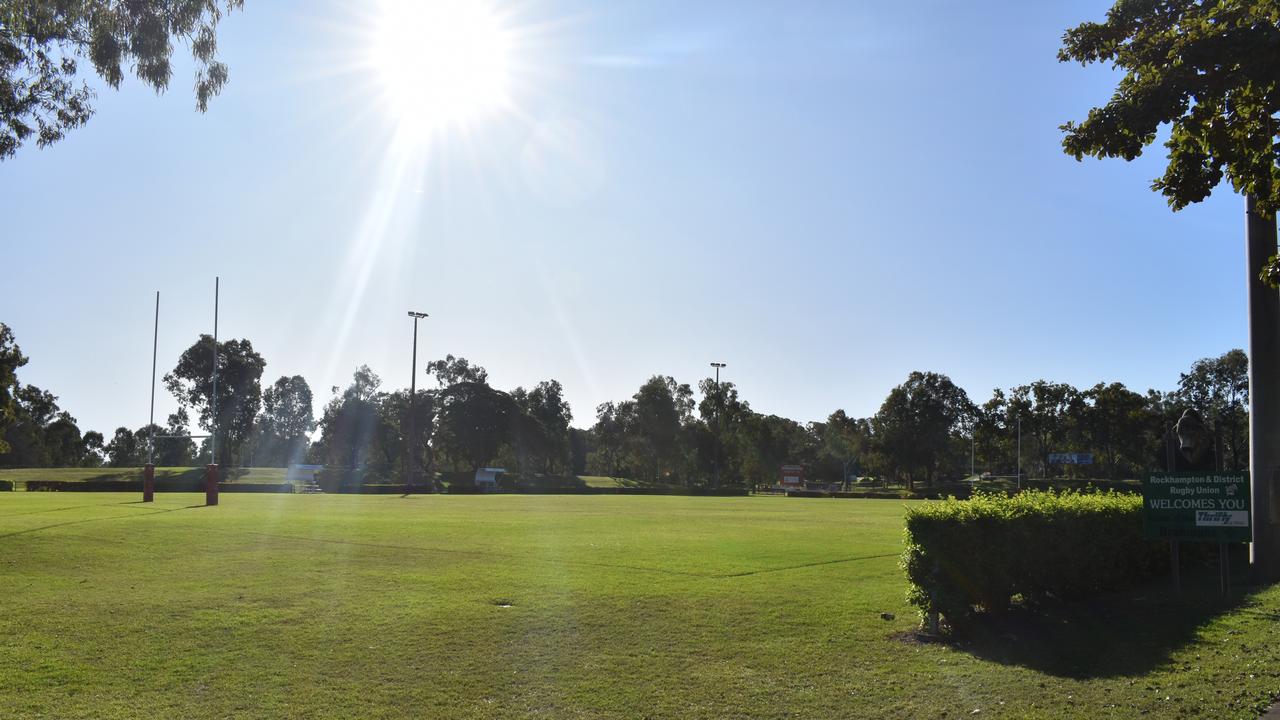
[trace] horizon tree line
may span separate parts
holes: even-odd
[[[630,398],[599,404],[591,427],[577,429],[561,383],[552,379],[506,391],[491,386],[485,368],[453,354],[426,364],[423,371],[435,384],[417,392],[412,409],[406,389],[384,389],[382,380],[365,365],[355,370],[347,387],[334,387],[316,419],[312,389],[302,375],[283,376],[263,387],[266,362],[247,339],[219,341],[217,399],[218,461],[227,467],[278,466],[304,462],[360,472],[363,477],[401,480],[408,463],[427,472],[470,472],[493,464],[521,476],[608,475],[638,485],[753,486],[774,484],[781,464],[804,464],[809,479],[830,483],[875,478],[912,487],[959,479],[971,471],[1076,478],[1133,479],[1164,468],[1164,438],[1185,409],[1196,410],[1208,429],[1219,469],[1242,469],[1248,458],[1248,358],[1241,349],[1196,361],[1172,390],[1138,393],[1115,381],[1084,388],[1043,380],[994,391],[980,404],[943,374],[916,371],[892,390],[872,417],[854,418],[839,408],[823,420],[805,423],[753,410],[732,382],[703,378],[695,388],[666,375],[652,375]],[[163,426],[119,427],[111,435],[81,430],[51,392],[17,380],[17,370],[27,363],[9,328],[0,322],[0,467],[137,467],[152,458],[157,465],[181,467],[209,461],[209,441],[190,437],[191,421],[207,432],[213,427],[212,337],[204,334],[183,353],[163,381],[180,405]],[[1051,454],[1093,453],[1093,467],[1053,464]],[[411,424],[419,435],[414,444],[405,436]]]

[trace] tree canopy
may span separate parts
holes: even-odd
[[[5,323],[0,323],[0,453],[7,453],[10,445],[4,440],[5,430],[15,421],[17,408],[16,395],[18,384],[16,373],[17,369],[25,365],[28,361],[17,344],[10,328]]]
[[[1276,113],[1280,110],[1280,3],[1275,0],[1118,0],[1102,22],[1085,22],[1065,32],[1058,60],[1109,63],[1124,73],[1108,103],[1090,110],[1084,121],[1064,123],[1064,151],[1079,160],[1085,156],[1135,159],[1156,139],[1161,126],[1170,125],[1166,171],[1152,183],[1175,211],[1206,198],[1224,178],[1254,201],[1257,211],[1271,217],[1280,207],[1280,183],[1277,179]],[[1280,276],[1280,263],[1273,257],[1261,274],[1273,284]]]
[[[127,68],[158,93],[167,89],[173,75],[172,58],[175,42],[187,45],[196,64],[194,87],[197,107],[202,113],[228,80],[228,67],[217,59],[217,26],[226,14],[243,6],[243,0],[165,0],[151,3],[126,0],[0,0],[0,160],[13,156],[21,145],[33,136],[40,148],[61,140],[68,131],[84,125],[93,114],[94,92],[82,78],[80,61],[88,60],[100,78],[113,88],[119,88]]]
[[[249,436],[261,404],[261,391],[260,381],[266,362],[254,349],[248,340],[229,340],[218,343],[217,418],[213,417],[212,401],[214,397],[212,370],[214,341],[211,335],[201,334],[200,339],[182,354],[175,368],[164,376],[165,385],[183,408],[194,407],[198,409],[200,426],[212,432],[215,428],[220,443],[224,443],[226,454],[212,461],[227,460],[226,464],[235,465],[240,462],[239,449]]]

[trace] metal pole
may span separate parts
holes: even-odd
[[[970,476],[971,478],[975,476],[976,434],[976,429],[971,432],[971,469]]]
[[[413,317],[413,337],[411,371],[411,384],[409,400],[409,440],[408,444],[409,454],[406,464],[406,471],[409,486],[416,485],[417,440],[416,429],[416,355],[419,318]]]
[[[1270,582],[1280,579],[1280,511],[1276,504],[1280,496],[1275,490],[1280,466],[1280,293],[1259,279],[1260,270],[1269,258],[1277,252],[1276,218],[1255,213],[1253,198],[1246,195],[1246,251],[1249,317],[1249,464],[1252,500],[1251,517],[1253,540],[1250,546],[1250,569],[1254,582]]]
[[[1021,489],[1021,423],[1020,416],[1017,420],[1017,489]]]
[[[215,310],[213,344],[212,391],[211,403],[212,413],[211,434],[210,438],[211,448],[210,464],[217,465],[216,450],[218,420],[217,407],[217,384],[218,362],[218,313],[220,282],[220,278],[215,276]]]
[[[711,366],[715,369],[716,401],[714,409],[716,430],[714,437],[713,459],[714,477],[714,484],[717,488],[721,485],[720,467],[719,463],[721,451],[721,407],[723,399],[721,392],[720,379],[720,369],[726,366],[726,363],[712,362]]]
[[[154,442],[155,438],[154,427],[154,406],[157,363],[158,331],[158,321],[160,292],[156,290],[155,309],[155,316],[153,332],[153,360],[151,386],[149,422],[148,426],[150,436],[148,454],[148,464],[152,464],[154,460]]]
[[[418,320],[430,316],[426,313],[408,311],[408,315],[413,319],[413,334],[411,380],[408,408],[409,416],[407,422],[409,435],[406,442],[406,448],[409,456],[405,462],[405,469],[407,484],[412,487],[417,481],[417,464],[420,453],[418,449],[418,438],[416,428],[416,379],[417,363],[416,359],[418,328]]]

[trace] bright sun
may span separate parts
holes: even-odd
[[[452,127],[464,127],[509,105],[510,35],[487,0],[380,0],[370,57],[379,80],[384,100],[402,128],[414,134],[429,134]]]

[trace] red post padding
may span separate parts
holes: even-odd
[[[154,498],[154,476],[155,466],[149,463],[144,466],[143,489],[143,502],[152,502]]]
[[[214,464],[208,464],[206,470],[205,484],[206,500],[206,506],[216,506],[218,503],[218,465]]]

